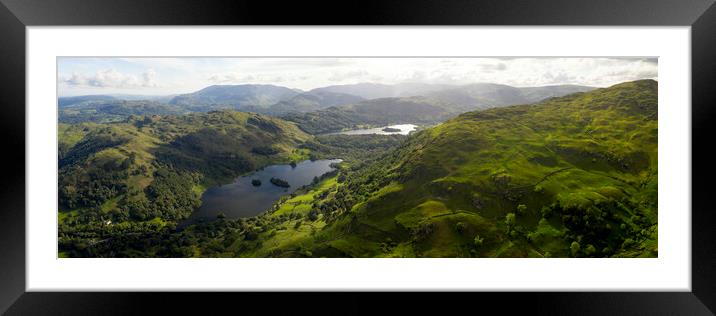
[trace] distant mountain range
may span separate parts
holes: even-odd
[[[592,87],[572,85],[565,85],[519,88],[501,84],[481,83],[476,84],[472,84],[435,91],[427,94],[427,96],[446,102],[465,107],[470,110],[488,108],[509,105],[531,103],[537,102],[549,98],[562,96],[577,92],[584,92],[596,89]]]
[[[339,91],[299,91],[278,87],[221,86],[178,97],[187,104],[173,104],[152,100],[123,100],[94,95],[61,101],[60,118],[83,122],[57,125],[58,257],[336,257],[424,258],[428,257],[557,258],[658,257],[658,83],[653,80],[640,80],[598,89],[575,86],[521,88],[492,84],[475,84],[431,90],[417,96],[401,95],[368,99]],[[236,177],[272,165],[332,158],[343,159],[334,171],[315,177],[313,183],[275,200],[275,204],[257,216],[234,218],[224,214],[178,229],[181,222],[199,209],[205,191],[234,181]],[[408,135],[314,135],[359,125],[386,124],[398,121],[441,124],[422,127]],[[297,106],[310,112],[289,112],[280,117],[234,110],[209,110],[221,106],[262,109]],[[237,100],[265,100],[264,104],[241,103]]]
[[[505,106],[509,105],[533,103],[554,97],[593,90],[595,88],[582,86],[553,86],[522,88],[517,88],[505,85],[491,84],[473,84],[438,90],[433,90],[423,96],[381,98],[367,100],[356,104],[344,105],[306,113],[286,113],[283,117],[298,124],[304,131],[315,134],[333,132],[353,128],[359,125],[384,125],[406,123],[437,123],[465,112]],[[381,86],[379,90],[384,91],[385,86]]]
[[[116,98],[112,96],[108,95],[83,95],[85,96],[80,96],[62,97],[58,98],[58,107],[63,108],[69,106],[76,105],[87,102],[107,101],[112,100],[116,100]]]
[[[106,95],[88,95],[76,96],[62,97],[58,98],[58,105],[60,108],[77,105],[88,102],[92,102],[98,104],[102,101],[122,100],[131,101],[154,101],[164,103],[168,103],[176,95],[145,95],[123,94],[110,94]]]
[[[148,100],[135,100],[101,99],[90,99],[64,106],[59,109],[59,121],[62,123],[80,123],[84,122],[107,123],[123,121],[133,115],[139,116],[168,115],[179,115],[189,113],[186,109],[169,105],[163,102]]]
[[[359,96],[365,99],[371,99],[395,97],[402,97],[421,96],[438,91],[458,87],[454,85],[436,84],[412,83],[403,83],[391,85],[371,83],[357,83],[359,84],[337,85],[324,87],[311,90],[311,92],[326,92],[341,93]]]
[[[309,91],[311,92],[301,93],[286,100],[281,101],[266,108],[251,106],[242,107],[241,110],[250,111],[273,115],[283,115],[287,113],[299,112],[304,113],[323,109],[334,106],[358,103],[365,100],[363,97],[349,94],[324,91]]]
[[[269,85],[247,85],[216,85],[210,86],[193,93],[178,95],[170,100],[168,104],[184,106],[190,108],[212,108],[217,107],[239,109],[245,106],[250,106],[262,108],[270,106],[284,100],[287,100],[301,93],[302,91],[279,86]]]
[[[121,121],[132,115],[166,115],[227,109],[286,117],[300,124],[307,130],[334,131],[338,128],[349,128],[356,125],[394,123],[437,122],[467,111],[517,104],[532,103],[577,92],[591,91],[593,87],[573,85],[562,85],[538,87],[514,87],[500,84],[480,83],[465,85],[428,84],[420,83],[404,83],[391,85],[374,83],[361,83],[357,84],[328,86],[306,91],[273,85],[213,85],[192,93],[169,96],[110,95],[91,95],[58,98],[61,122],[78,122],[83,121],[102,122]],[[325,125],[318,129],[308,125]]]
[[[352,128],[363,125],[380,126],[403,123],[426,124],[436,123],[457,115],[463,111],[451,104],[425,97],[415,96],[417,97],[389,98],[384,98],[368,100],[356,104],[331,107],[326,109],[305,113],[288,113],[281,117],[285,119],[297,123],[302,130],[312,134],[320,134],[334,132]]]

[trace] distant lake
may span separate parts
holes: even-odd
[[[359,129],[335,133],[333,134],[354,135],[375,134],[386,135],[399,134],[404,135],[408,135],[412,131],[414,131],[417,127],[417,125],[411,124],[400,124],[398,125],[393,125],[380,127],[376,128],[366,129]],[[389,132],[383,131],[384,128],[398,129],[401,131],[397,131]]]
[[[318,177],[335,169],[329,165],[343,161],[340,159],[329,160],[303,161],[294,166],[286,165],[272,165],[248,175],[239,177],[232,183],[206,190],[202,196],[202,205],[188,219],[181,223],[180,228],[203,220],[215,220],[220,213],[225,214],[227,218],[237,218],[255,216],[267,210],[283,195],[292,193],[300,187],[311,183],[314,177]],[[285,188],[274,185],[269,181],[273,177],[287,181],[290,187]],[[261,181],[261,186],[255,186],[251,183],[254,178]]]

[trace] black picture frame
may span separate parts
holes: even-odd
[[[0,310],[10,315],[41,314],[144,314],[154,311],[167,312],[186,312],[197,308],[205,313],[225,306],[247,308],[260,307],[271,313],[281,310],[300,312],[306,304],[316,303],[325,311],[339,311],[343,313],[372,311],[374,303],[382,305],[381,312],[438,309],[443,314],[464,309],[489,311],[493,307],[512,312],[559,314],[659,314],[712,315],[716,308],[716,216],[709,198],[710,183],[715,171],[709,166],[710,132],[716,100],[716,7],[713,0],[645,0],[623,1],[614,0],[484,1],[325,1],[196,1],[182,0],[168,1],[70,0],[52,1],[30,0],[0,0],[0,65],[2,116],[0,127],[5,164],[0,214]],[[25,292],[25,80],[26,26],[51,26],[96,25],[589,25],[691,26],[692,90],[692,171],[692,228],[692,291],[675,293],[657,292],[625,293],[472,293],[465,295],[421,293],[408,298],[413,304],[394,304],[407,298],[379,296],[372,293],[325,293],[318,299],[313,292],[283,297],[278,305],[275,298],[256,293],[55,293]]]

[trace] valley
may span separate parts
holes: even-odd
[[[311,184],[316,179],[336,169],[330,165],[340,163],[341,159],[331,160],[306,160],[293,165],[271,165],[238,178],[230,184],[210,188],[203,193],[201,199],[201,205],[186,221],[182,222],[180,226],[206,221],[214,220],[220,216],[230,219],[255,216],[268,209],[283,195],[290,194],[299,188]],[[288,187],[283,187],[271,184],[271,179],[279,179],[286,182]]]
[[[58,134],[59,186],[59,250],[62,257],[549,257],[658,257],[657,81],[639,80],[601,88],[569,85],[521,88],[492,84],[446,85],[416,84],[381,85],[362,84],[325,87],[306,91],[269,85],[211,86],[193,93],[148,100],[123,100],[110,96],[60,98]]]

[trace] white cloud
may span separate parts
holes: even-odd
[[[156,76],[156,71],[152,68],[148,68],[142,75],[143,79],[142,86],[147,87],[157,87],[158,85],[155,80]]]
[[[370,75],[366,70],[357,69],[356,70],[332,72],[331,76],[326,79],[330,81],[341,82],[350,79],[362,79],[366,78]]]
[[[280,76],[282,75],[258,74],[255,75],[251,74],[225,73],[223,74],[214,74],[208,77],[208,81],[213,84],[246,84],[255,83],[253,84],[263,83],[267,84],[274,83],[280,83],[284,82],[288,80],[295,80],[295,77]]]
[[[143,93],[168,94],[193,92],[212,84],[273,84],[306,90],[329,85],[368,82],[391,84],[406,82],[415,82],[445,84],[465,84],[481,82],[489,82],[523,87],[562,84],[576,84],[603,87],[626,81],[641,79],[658,79],[658,62],[657,58],[532,58],[511,57],[507,58],[85,58],[73,58],[61,61],[59,68],[60,94],[101,93]]]
[[[218,84],[223,83],[233,82],[250,81],[254,79],[254,77],[250,75],[242,76],[238,74],[232,73],[228,73],[224,74],[214,74],[210,76],[209,76],[208,80],[209,82]]]
[[[107,69],[98,71],[92,75],[89,76],[73,72],[71,76],[59,79],[61,83],[67,86],[71,86],[109,88],[128,88],[157,87],[156,79],[156,72],[151,68],[149,68],[139,76],[121,73],[114,69]]]

